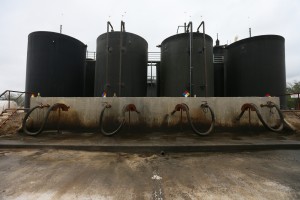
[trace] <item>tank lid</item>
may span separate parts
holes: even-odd
[[[30,37],[34,35],[45,35],[58,37],[66,39],[73,40],[74,42],[78,42],[82,44],[84,46],[88,46],[79,40],[73,37],[63,34],[55,32],[45,31],[34,31],[36,32],[32,32],[27,36]]]
[[[270,39],[275,40],[280,40],[284,41],[286,39],[282,36],[278,35],[258,35],[260,36],[256,36],[248,38],[243,39],[235,42],[229,45],[228,44],[228,48],[231,48],[237,46],[241,44],[246,43],[253,41],[264,40]]]
[[[169,37],[164,40],[163,40],[161,44],[162,44],[170,40],[178,39],[183,38],[189,37],[190,33],[179,33],[181,34],[177,34]],[[193,32],[193,38],[194,36],[198,37],[203,35],[203,33]],[[212,39],[209,35],[205,34],[205,36],[206,40],[210,40],[212,43]]]
[[[127,35],[130,35],[134,37],[139,38],[142,40],[148,45],[148,42],[142,37],[136,34],[128,32],[114,31],[115,32],[110,32],[106,33],[108,32],[102,34],[99,36],[98,36],[97,40],[104,37],[106,38],[107,33],[108,34],[114,37],[120,37],[120,33]]]

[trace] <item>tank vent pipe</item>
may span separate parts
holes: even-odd
[[[209,96],[208,95],[207,91],[208,87],[207,78],[207,68],[206,53],[206,45],[205,30],[205,23],[203,20],[199,26],[198,25],[197,31],[199,34],[199,30],[202,25],[203,29],[203,44],[204,48],[203,46],[204,58],[204,67],[205,73],[204,71],[205,81],[205,97]]]
[[[111,32],[114,32],[114,30],[112,25],[108,20],[107,25],[107,32],[109,32],[109,28],[111,28]]]
[[[121,32],[125,32],[125,22],[123,21],[121,21]]]

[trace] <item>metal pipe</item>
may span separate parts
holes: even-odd
[[[199,26],[198,25],[197,31],[199,34],[199,30],[202,25],[203,25],[203,42],[204,48],[203,46],[204,60],[204,67],[205,73],[204,71],[205,77],[205,95],[207,98],[207,86],[208,88],[207,79],[207,68],[206,53],[206,46],[205,31],[205,23],[203,20]]]
[[[10,109],[10,92],[9,90],[8,103],[8,109]]]
[[[189,40],[189,48],[190,46],[189,51],[190,49],[189,64],[190,64],[189,68],[190,84],[189,82],[190,88],[189,86],[190,90],[190,96],[193,96],[192,89],[192,57],[193,41],[193,27],[192,22],[189,22],[188,27],[187,25],[187,30],[190,29]]]
[[[114,30],[112,25],[108,20],[107,25],[107,32],[109,32],[109,28],[111,28],[111,31],[114,32]]]
[[[177,34],[178,34],[179,28],[184,27],[185,30],[186,26],[186,25],[182,26],[178,26],[177,30]],[[186,23],[185,22],[185,24],[186,24]],[[186,30],[185,31],[186,33]]]
[[[11,91],[9,92],[16,93],[21,93],[30,94],[34,94],[32,92],[24,91],[26,92],[12,90],[7,90],[1,94],[0,97],[5,94],[5,93]]]
[[[109,64],[109,28],[111,28],[112,33],[113,31],[113,27],[109,21],[107,23],[107,27],[106,42],[106,48],[107,52],[106,59],[105,74],[105,79],[106,83],[104,91],[105,89],[105,93],[106,92],[108,84],[108,70],[109,66],[108,68]]]
[[[121,22],[121,26],[120,37],[119,55],[119,90],[118,94],[119,92],[118,96],[120,97],[122,96],[121,93],[122,87],[121,89],[122,81],[122,56],[123,40],[123,31],[125,31],[125,24],[122,20]]]
[[[181,132],[183,132],[182,121],[182,109],[179,111],[181,112],[180,121],[180,126]]]
[[[33,92],[29,92],[25,91],[25,92],[10,90],[5,90],[1,95],[0,93],[0,97],[4,96],[6,93],[14,93],[27,94],[31,94],[29,95],[35,94]]]
[[[153,78],[152,73],[152,62],[150,62],[150,71],[151,69],[150,78],[151,76],[150,80],[150,84],[152,87],[152,82]]]
[[[60,122],[61,112],[61,108],[58,108],[58,117],[57,130],[58,134],[60,131]]]
[[[125,32],[125,22],[123,21],[121,21],[121,32]]]

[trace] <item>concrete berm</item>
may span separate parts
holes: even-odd
[[[104,113],[104,124],[113,124],[114,127],[122,118],[122,111],[124,107],[129,104],[134,104],[140,113],[130,112],[130,126],[134,129],[133,127],[138,127],[149,131],[158,129],[163,131],[163,127],[169,129],[173,127],[177,127],[181,124],[188,126],[188,122],[185,111],[182,114],[182,123],[181,120],[181,112],[176,112],[173,116],[171,113],[177,104],[185,103],[188,106],[192,121],[197,125],[208,124],[211,120],[210,112],[205,111],[201,108],[201,104],[207,103],[212,109],[215,115],[216,126],[233,128],[252,125],[250,126],[258,127],[262,126],[255,112],[245,112],[244,116],[238,121],[236,119],[241,112],[242,105],[246,103],[254,103],[259,108],[263,118],[269,123],[274,125],[279,119],[277,112],[271,112],[269,108],[261,108],[260,105],[272,101],[279,106],[279,98],[275,97],[236,97],[232,98],[228,97],[191,97],[189,98],[181,97],[105,97],[107,98],[99,97],[88,98],[81,97],[36,97],[31,99],[31,108],[37,105],[44,104],[52,105],[56,103],[63,103],[70,107],[69,111],[63,112],[53,111],[50,115],[48,125],[55,127],[58,122],[61,128],[72,129],[95,129],[99,127],[100,114],[105,105],[110,104],[112,108],[107,108]],[[31,116],[35,126],[38,126],[43,120],[47,110],[48,109],[44,108],[33,112]],[[129,123],[129,112],[125,113],[126,123]],[[60,114],[60,119],[57,118]]]

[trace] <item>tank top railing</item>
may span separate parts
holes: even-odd
[[[153,62],[160,62],[161,58],[161,56],[160,52],[148,52],[148,63]]]
[[[220,55],[213,55],[213,63],[222,63],[220,64],[224,63],[224,56]]]
[[[96,52],[88,51],[86,51],[86,59],[92,59],[96,60]]]
[[[160,62],[161,58],[160,52],[148,52],[148,60],[149,64],[151,62],[155,63],[153,62]],[[88,59],[92,59],[96,60],[96,52],[91,51],[87,51],[86,54],[86,58]]]

